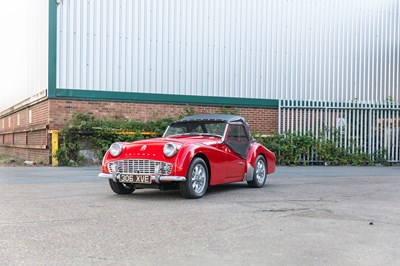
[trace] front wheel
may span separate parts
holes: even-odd
[[[261,155],[259,155],[256,160],[255,166],[254,169],[253,178],[251,181],[247,181],[249,187],[255,188],[259,188],[263,187],[266,181],[267,175],[267,169],[266,162],[263,156]]]
[[[186,179],[186,181],[179,184],[180,190],[183,197],[193,199],[202,197],[206,193],[208,186],[209,177],[208,168],[206,164],[203,159],[196,157],[198,158],[194,158],[190,165]]]
[[[130,194],[134,192],[136,188],[134,184],[124,183],[116,182],[111,179],[109,179],[109,184],[112,190],[117,194]]]

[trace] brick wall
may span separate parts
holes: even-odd
[[[2,154],[6,154],[14,156],[27,160],[35,162],[37,164],[42,164],[46,165],[50,164],[50,155],[49,150],[28,149],[24,148],[8,147],[4,147],[0,146],[0,153]]]
[[[49,124],[48,123],[49,117],[49,111],[48,100],[45,100],[33,105],[32,105],[10,114],[3,116],[5,117],[0,117],[0,133],[5,132],[12,132],[18,130],[30,129],[30,128]],[[29,118],[31,112],[31,121]]]
[[[48,164],[50,155],[48,147],[47,128],[49,117],[49,112],[48,99],[6,115],[0,118],[0,153],[16,156],[39,163]]]
[[[65,122],[71,119],[73,113],[87,113],[99,118],[132,119],[136,119],[144,121],[155,118],[160,118],[168,116],[172,117],[176,117],[188,107],[184,105],[160,104],[138,103],[104,102],[106,101],[85,101],[63,100],[49,100],[50,117],[49,122],[51,129],[58,129],[62,127]],[[257,132],[261,132],[265,134],[270,134],[277,131],[278,127],[278,109],[248,108],[234,108],[242,116],[246,118],[252,131]],[[207,113],[216,113],[221,112],[221,107],[209,106],[194,106],[192,107],[196,114]]]
[[[144,121],[151,119],[162,118],[167,116],[176,117],[185,112],[188,107],[184,105],[162,104],[136,103],[129,103],[97,101],[55,100],[52,99],[43,101],[10,114],[0,117],[0,153],[4,153],[16,156],[39,163],[50,164],[50,157],[49,140],[46,127],[50,129],[58,129],[62,128],[65,122],[71,120],[72,114],[77,112],[86,113],[99,118],[124,119],[136,119]],[[270,134],[278,130],[278,109],[248,108],[234,108],[240,115],[246,118],[253,132],[260,132],[266,134]],[[196,114],[205,113],[221,113],[221,107],[209,106],[191,106]]]

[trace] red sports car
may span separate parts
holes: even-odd
[[[183,197],[190,198],[201,198],[206,192],[208,187],[226,183],[247,181],[249,187],[260,188],[265,184],[267,176],[275,171],[275,154],[255,141],[250,134],[248,126],[244,118],[235,115],[215,114],[204,114],[186,117],[169,125],[162,137],[128,143],[113,143],[105,155],[102,164],[102,172],[98,176],[108,178],[111,189],[118,194],[130,194],[138,188],[155,187],[163,190],[174,189],[179,189]]]

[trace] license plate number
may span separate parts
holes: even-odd
[[[130,183],[147,184],[151,184],[151,177],[146,175],[142,175],[124,174],[120,174],[119,177],[119,181],[123,183]]]

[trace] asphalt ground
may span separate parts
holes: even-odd
[[[248,188],[246,182],[212,187],[204,198],[196,200],[183,199],[178,191],[138,190],[131,195],[123,196],[114,194],[110,189],[106,180],[97,177],[100,168],[0,167],[0,265],[7,265],[400,265],[400,167],[278,167],[275,174],[268,176],[266,186],[261,189]]]

